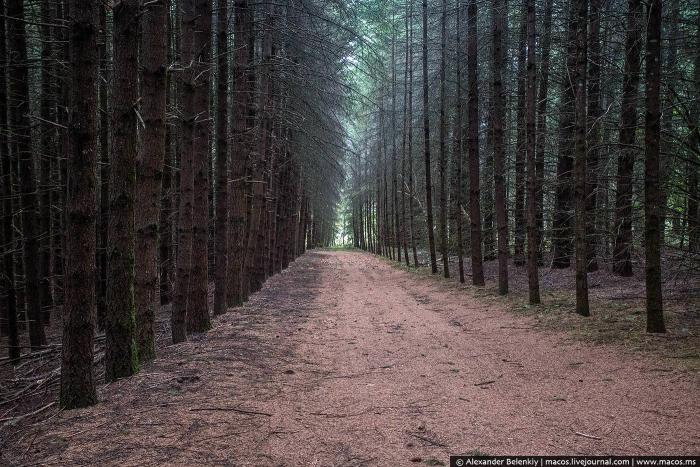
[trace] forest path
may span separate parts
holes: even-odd
[[[88,409],[62,413],[25,436],[19,448],[27,452],[28,461],[51,465],[81,464],[160,465],[374,465],[449,464],[448,455],[477,451],[489,454],[600,453],[635,454],[658,453],[697,454],[700,449],[699,401],[697,376],[666,367],[652,357],[624,354],[618,349],[573,342],[564,334],[534,330],[532,322],[482,304],[455,288],[392,267],[381,260],[363,252],[310,252],[272,280],[242,308],[217,319],[213,331],[185,344],[161,349],[158,359],[134,377],[101,388],[99,405]]]

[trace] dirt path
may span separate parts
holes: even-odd
[[[367,254],[347,252],[309,252],[284,273],[274,278],[242,309],[223,316],[210,333],[193,342],[164,349],[156,362],[144,368],[138,376],[100,389],[101,404],[90,409],[64,413],[28,431],[17,448],[26,454],[24,461],[51,465],[80,464],[155,465],[160,463],[235,465],[377,465],[446,462],[450,454],[478,451],[488,454],[604,453],[631,454],[700,452],[700,402],[697,377],[668,367],[649,356],[626,356],[616,349],[571,342],[566,336],[533,329],[531,322],[482,305],[459,291],[396,269]]]

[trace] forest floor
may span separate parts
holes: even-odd
[[[4,458],[20,465],[302,465],[449,465],[449,454],[471,453],[498,454],[697,454],[700,450],[700,380],[696,370],[679,360],[648,352],[633,352],[623,346],[592,342],[542,324],[534,315],[509,313],[497,300],[482,300],[452,283],[406,272],[366,253],[341,251],[311,251],[268,282],[245,306],[215,319],[212,331],[179,345],[163,345],[155,362],[145,365],[137,376],[100,387],[98,406],[64,413],[51,409],[49,418],[31,424],[27,418],[2,427]]]

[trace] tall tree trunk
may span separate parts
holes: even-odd
[[[40,185],[39,189],[40,197],[39,233],[40,239],[40,288],[39,292],[42,311],[42,319],[44,323],[49,323],[54,304],[53,296],[51,270],[52,252],[51,208],[52,204],[52,164],[56,158],[55,149],[57,141],[56,126],[52,123],[56,121],[55,103],[56,89],[54,81],[55,71],[53,52],[53,29],[51,25],[55,22],[55,10],[53,2],[46,0],[42,0],[40,6],[40,14],[42,23],[40,27],[41,39],[41,101],[40,108],[41,120],[40,129],[41,133],[39,165],[40,169]]]
[[[601,94],[600,90],[601,80],[601,53],[600,34],[601,0],[590,0],[590,21],[587,59],[589,76],[587,80],[588,86],[588,93],[587,138],[588,143],[586,165],[586,228],[587,268],[588,272],[594,272],[598,270],[597,252],[598,238],[595,219],[596,215],[596,195],[598,190],[599,170],[599,158],[601,139]]]
[[[175,172],[174,167],[177,161],[177,150],[180,132],[177,130],[177,126],[172,121],[169,125],[166,121],[166,148],[164,157],[161,191],[161,205],[159,225],[159,252],[160,274],[160,304],[165,305],[171,303],[172,295],[172,282],[174,258],[173,251],[173,224],[175,193]],[[173,15],[170,8],[168,14],[168,53],[167,60],[169,64],[175,61],[177,41],[175,39],[176,21],[177,15]],[[172,73],[166,73],[166,113],[173,113],[177,110],[176,87]]]
[[[517,72],[518,87],[517,92],[517,118],[515,166],[514,243],[514,264],[519,267],[526,264],[525,254],[526,220],[525,196],[526,190],[526,154],[527,150],[526,137],[526,130],[525,99],[527,83],[526,71],[527,15],[526,3],[523,2],[518,45]]]
[[[634,167],[637,149],[635,145],[635,136],[637,128],[637,104],[640,68],[640,55],[642,43],[641,33],[644,24],[642,16],[642,5],[640,0],[628,0],[627,33],[625,44],[625,59],[623,76],[619,142],[620,150],[618,161],[617,184],[614,230],[616,236],[613,254],[613,272],[618,275],[629,276],[633,275],[631,259],[632,237],[632,198]]]
[[[70,43],[71,109],[69,127],[70,151],[68,161],[66,234],[65,295],[63,309],[63,323],[60,403],[63,408],[69,409],[90,406],[97,402],[93,367],[94,351],[95,299],[96,205],[97,127],[97,88],[99,57],[97,43],[99,29],[98,22],[99,3],[92,0],[70,0],[71,20],[69,38]]]
[[[406,214],[406,192],[408,187],[406,181],[406,158],[413,156],[407,153],[407,137],[408,127],[413,124],[408,120],[409,116],[408,111],[408,87],[409,61],[411,58],[409,50],[409,9],[408,2],[406,2],[404,14],[405,18],[405,51],[404,74],[403,119],[402,146],[401,173],[401,209],[402,213],[401,224],[401,240],[403,245],[405,262],[407,267],[410,267],[410,260],[408,252],[408,241],[406,233],[407,219]]]
[[[150,4],[142,17],[142,110],[145,126],[143,134],[143,153],[139,161],[136,192],[139,205],[136,218],[136,274],[135,278],[136,336],[139,359],[143,361],[151,361],[155,356],[154,324],[156,312],[160,305],[158,274],[158,227],[163,174],[162,169],[165,156],[166,131],[167,51],[167,17],[169,9],[169,1],[162,0]]]
[[[111,59],[108,55],[108,42],[110,38],[107,28],[106,7],[101,5],[100,10],[99,69],[100,77],[98,81],[99,129],[99,153],[100,157],[99,172],[98,212],[97,265],[98,269],[97,292],[97,327],[102,331],[105,327],[105,322],[107,303],[107,253],[109,210],[110,146],[111,124],[109,100],[110,76],[110,65]]]
[[[661,264],[661,228],[660,157],[660,124],[661,114],[660,107],[661,37],[662,7],[661,0],[651,0],[648,9],[649,14],[647,25],[646,50],[646,84],[645,153],[645,236],[647,315],[647,333],[666,333],[663,312]]]
[[[192,239],[194,171],[194,131],[196,114],[194,106],[195,82],[196,71],[194,67],[195,53],[194,47],[195,13],[195,0],[183,0],[182,5],[181,63],[187,68],[180,73],[180,80],[179,87],[182,94],[182,151],[180,155],[180,166],[179,170],[180,184],[180,196],[177,235],[176,281],[174,289],[171,322],[172,339],[175,344],[186,340],[187,330],[186,321],[188,312],[190,308],[189,297],[192,274]]]
[[[538,244],[536,218],[536,163],[535,159],[536,141],[536,112],[535,105],[536,83],[535,46],[536,25],[534,0],[527,0],[527,79],[526,102],[526,129],[527,151],[527,168],[528,186],[527,209],[528,255],[527,254],[529,303],[534,304],[540,303],[539,283],[537,257]]]
[[[455,113],[455,120],[453,132],[454,143],[453,150],[453,159],[456,159],[455,202],[455,209],[454,220],[456,224],[456,237],[458,261],[458,271],[460,283],[465,283],[464,262],[463,216],[463,200],[462,187],[464,155],[463,151],[462,124],[462,92],[461,65],[458,61],[456,65],[456,87],[457,89]],[[457,53],[457,57],[461,57],[458,51],[462,48],[460,31],[461,25],[460,17],[461,7],[458,2],[456,14],[456,36],[455,49]]]
[[[543,32],[541,51],[540,78],[537,101],[537,130],[536,153],[536,172],[537,176],[536,197],[538,244],[538,264],[543,265],[544,235],[544,200],[545,154],[547,134],[547,120],[551,42],[551,35],[553,4],[554,0],[545,0]]]
[[[12,363],[18,363],[20,356],[20,350],[18,333],[14,262],[13,252],[16,246],[14,237],[13,222],[13,209],[12,202],[13,194],[12,165],[6,131],[0,131],[0,195],[2,202],[2,234],[0,238],[0,251],[2,255],[2,269],[0,273],[0,291],[3,295],[4,320],[3,333],[8,335],[8,357]],[[8,105],[7,84],[7,70],[6,15],[5,0],[0,0],[0,128],[7,128],[8,123],[7,116]]]
[[[252,17],[247,0],[236,0],[234,8],[234,36],[235,46],[233,70],[234,101],[233,130],[234,145],[231,150],[231,173],[232,185],[229,194],[230,219],[229,238],[228,287],[227,291],[228,297],[227,301],[229,306],[241,306],[243,302],[242,282],[244,275],[245,250],[244,243],[246,237],[245,232],[246,211],[245,188],[245,171],[248,154],[247,120],[250,84],[248,80],[248,71],[249,43],[252,32]]]
[[[576,18],[575,67],[572,71],[571,78],[575,87],[575,140],[574,145],[575,165],[574,169],[575,173],[574,181],[575,185],[575,221],[576,313],[583,316],[590,316],[588,293],[587,270],[588,259],[587,238],[587,159],[587,146],[586,142],[587,124],[586,101],[587,35],[588,0],[577,0],[571,3],[571,8],[576,8]]]
[[[265,174],[270,141],[272,104],[271,97],[271,79],[270,74],[272,70],[272,19],[271,6],[267,4],[264,16],[264,29],[262,41],[262,53],[260,71],[260,81],[259,106],[260,112],[258,133],[257,152],[252,163],[251,171],[253,175],[251,224],[249,229],[247,264],[246,268],[250,281],[250,292],[256,292],[261,288],[265,279],[262,259],[263,255],[263,246],[266,212],[266,191]]]
[[[467,142],[469,158],[470,196],[470,207],[472,279],[474,286],[485,286],[483,268],[480,195],[479,154],[479,116],[477,58],[477,7],[476,0],[469,0],[467,13],[468,29],[467,59],[469,90],[468,111],[468,137]]]
[[[505,181],[505,158],[504,135],[505,102],[502,79],[503,57],[503,37],[505,24],[504,17],[507,13],[505,0],[493,0],[493,25],[492,90],[493,94],[492,101],[492,117],[494,164],[495,205],[498,236],[497,244],[498,252],[498,287],[500,295],[507,295],[509,286],[508,281],[508,248],[509,244]]]
[[[447,132],[446,111],[446,44],[447,0],[442,0],[441,39],[440,91],[440,122],[439,145],[440,153],[438,166],[440,181],[440,199],[439,222],[440,248],[442,257],[443,269],[443,274],[445,278],[450,278],[447,236],[447,202],[446,179],[447,152],[446,145]]]
[[[131,375],[138,371],[138,349],[135,345],[135,303],[134,299],[135,259],[134,255],[135,239],[135,203],[137,143],[138,57],[138,28],[139,6],[137,0],[124,0],[114,8],[114,74],[115,80],[112,128],[114,132],[110,185],[108,265],[108,276],[106,330],[105,379],[111,381]]]
[[[569,268],[571,261],[573,230],[573,203],[574,199],[573,178],[575,142],[575,91],[576,46],[577,20],[576,1],[571,1],[569,5],[565,64],[562,77],[562,101],[560,105],[559,138],[559,153],[556,178],[556,191],[552,230],[553,256],[551,267],[555,269]]]
[[[216,154],[215,229],[215,279],[214,314],[219,315],[225,313],[227,309],[227,292],[228,280],[227,276],[228,264],[228,234],[229,216],[228,195],[229,163],[228,140],[228,17],[227,0],[218,0],[217,51],[218,57],[217,82]]]
[[[437,263],[435,246],[432,195],[431,168],[430,125],[429,124],[429,85],[428,62],[428,17],[427,0],[423,0],[422,6],[423,14],[423,42],[422,46],[423,50],[422,58],[423,78],[423,117],[424,139],[425,178],[426,192],[426,219],[429,245],[431,268],[433,274],[437,274]]]
[[[209,94],[211,70],[211,4],[209,0],[196,0],[195,5],[194,40],[194,91],[192,113],[194,119],[193,162],[194,180],[192,222],[192,261],[187,314],[187,332],[192,333],[204,332],[210,328],[210,320],[208,300],[208,280],[209,210],[210,130],[211,126],[209,110]]]
[[[414,28],[413,17],[414,5],[413,0],[410,0],[409,17],[410,21],[409,28],[409,69],[408,92],[408,161],[409,183],[409,212],[410,230],[412,254],[414,262],[414,266],[418,268],[418,261],[416,240],[415,219],[415,209],[414,205],[415,199],[415,189],[413,167],[413,81],[414,71],[413,50]]]
[[[21,196],[23,251],[25,287],[25,302],[29,324],[30,345],[32,350],[39,350],[46,342],[41,314],[41,303],[40,296],[34,292],[40,289],[38,237],[37,226],[37,186],[34,167],[35,163],[32,151],[31,136],[28,63],[25,24],[24,0],[7,0],[7,31],[10,54],[8,56],[8,69],[10,74],[9,87],[10,98],[9,107],[12,153],[18,158]]]
[[[392,115],[391,119],[392,125],[392,179],[393,201],[394,223],[394,237],[396,245],[397,255],[397,261],[401,263],[401,250],[402,244],[401,235],[402,229],[400,221],[398,189],[397,149],[396,132],[396,38],[395,9],[392,7]]]

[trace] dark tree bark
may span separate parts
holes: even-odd
[[[553,218],[552,238],[553,250],[552,269],[559,269],[567,268],[571,265],[572,243],[573,239],[574,195],[573,185],[575,122],[575,84],[577,17],[576,1],[569,3],[565,65],[563,69],[562,80],[562,101],[560,105],[559,138],[559,155],[557,163],[555,202]]]
[[[228,193],[229,162],[228,139],[228,17],[227,0],[218,0],[217,44],[218,48],[217,78],[216,159],[215,223],[215,277],[214,314],[219,315],[225,313],[227,309],[228,263],[228,234],[229,216]]]
[[[97,327],[102,331],[105,327],[107,284],[107,254],[109,207],[110,147],[111,123],[109,101],[110,74],[109,65],[112,59],[108,55],[108,42],[110,38],[107,30],[106,9],[103,5],[100,9],[99,69],[100,77],[98,84],[99,114],[99,153],[100,157],[99,172],[98,204],[99,208],[98,212],[97,265],[98,270],[97,293]]]
[[[137,140],[138,60],[138,24],[139,6],[137,0],[124,0],[114,8],[114,75],[115,79],[112,126],[114,134],[111,164],[109,218],[108,275],[106,329],[105,377],[108,382],[120,378],[130,376],[138,371],[138,350],[136,346],[134,286],[135,272],[135,204]]]
[[[526,188],[526,158],[527,146],[526,142],[525,99],[527,83],[526,75],[527,11],[526,4],[523,2],[518,47],[517,70],[518,87],[517,92],[517,117],[515,168],[514,239],[514,265],[519,266],[526,265],[525,250],[526,228],[525,196]]]
[[[598,236],[596,229],[596,205],[599,175],[599,157],[601,140],[600,121],[602,112],[601,107],[601,53],[600,34],[601,0],[590,0],[590,19],[587,60],[588,64],[587,117],[587,136],[586,140],[588,145],[586,160],[586,223],[587,272],[594,272],[598,270],[597,252]]]
[[[412,154],[407,154],[407,135],[409,128],[413,123],[409,121],[408,102],[408,90],[409,60],[413,59],[410,54],[409,35],[409,17],[412,7],[410,9],[407,1],[405,7],[405,51],[404,74],[403,119],[402,146],[401,173],[401,239],[404,252],[404,259],[407,267],[410,267],[410,258],[408,252],[408,240],[406,232],[407,221],[406,202],[406,191],[411,189],[407,186],[406,162],[407,157],[412,157]],[[413,233],[411,229],[411,243]],[[362,216],[359,221],[362,222]]]
[[[195,0],[194,46],[194,91],[192,113],[194,120],[193,159],[194,181],[192,221],[192,265],[189,289],[187,316],[187,333],[198,333],[207,331],[210,327],[210,318],[208,300],[208,266],[209,184],[210,154],[209,147],[211,123],[208,104],[211,72],[211,4],[209,0]]]
[[[409,34],[408,38],[409,44],[409,65],[408,92],[408,152],[409,192],[409,212],[410,230],[412,254],[414,262],[414,267],[418,268],[418,261],[416,240],[415,219],[415,209],[414,205],[415,199],[415,188],[413,176],[413,79],[414,73],[413,64],[413,41],[414,37],[413,8],[414,5],[413,0],[410,0],[409,17]]]
[[[571,7],[576,9],[575,63],[571,74],[571,78],[575,87],[575,138],[574,145],[575,165],[574,169],[575,197],[575,250],[576,270],[575,274],[576,290],[576,313],[583,316],[590,316],[588,295],[587,268],[588,261],[587,236],[587,159],[587,146],[586,142],[587,124],[586,99],[587,33],[588,0],[577,0],[571,3]]]
[[[40,290],[39,247],[37,225],[38,212],[37,187],[31,141],[31,125],[29,119],[30,110],[28,61],[25,25],[25,12],[23,0],[7,0],[7,31],[9,50],[8,70],[10,74],[9,85],[9,122],[12,153],[17,157],[19,166],[21,217],[22,221],[23,255],[25,286],[25,303],[29,325],[30,346],[32,350],[39,350],[46,342],[41,314],[41,298],[35,291]]]
[[[455,114],[455,120],[453,132],[453,159],[456,159],[455,190],[455,206],[454,221],[456,224],[456,235],[458,262],[458,271],[460,283],[465,283],[464,262],[463,216],[463,200],[462,187],[464,155],[463,151],[462,124],[462,92],[461,65],[457,62],[456,69],[456,86],[457,90]],[[456,45],[455,49],[458,51],[462,48],[460,30],[461,26],[460,17],[461,6],[458,6],[456,13]]]
[[[0,251],[2,255],[2,270],[0,274],[0,293],[2,293],[4,314],[2,318],[4,322],[2,327],[3,333],[8,336],[8,357],[12,363],[18,363],[20,356],[20,350],[18,332],[14,261],[13,251],[16,247],[13,228],[13,210],[12,201],[13,197],[12,164],[6,132],[0,130],[0,196],[2,200],[2,235],[0,239]],[[7,128],[8,123],[7,116],[8,105],[7,84],[7,54],[5,8],[5,0],[0,0],[0,128]]]
[[[468,27],[467,48],[467,60],[469,91],[468,108],[468,136],[467,141],[469,161],[470,193],[469,205],[470,203],[471,253],[472,283],[476,286],[485,286],[483,268],[480,196],[479,153],[479,113],[477,59],[477,7],[476,0],[469,0],[467,14]]]
[[[423,12],[423,42],[422,46],[423,50],[422,57],[423,79],[423,118],[424,140],[425,177],[426,193],[426,217],[430,256],[432,274],[438,273],[435,245],[432,197],[431,166],[430,130],[429,119],[429,85],[428,62],[428,17],[427,0],[423,0],[422,6]]]
[[[619,142],[620,146],[620,152],[618,160],[617,183],[614,230],[615,236],[615,244],[613,252],[613,272],[618,275],[630,277],[633,273],[631,259],[632,237],[632,197],[634,166],[637,150],[635,146],[635,135],[637,128],[637,104],[640,68],[640,55],[642,43],[641,35],[644,22],[642,15],[642,5],[640,0],[628,0],[627,33],[625,44],[625,59],[623,79]]]
[[[89,0],[70,0],[71,22],[69,32],[70,45],[71,109],[69,127],[68,183],[67,190],[65,292],[63,311],[62,355],[60,401],[61,407],[69,409],[90,406],[97,402],[93,365],[94,354],[93,339],[95,320],[95,292],[96,214],[97,118],[97,101],[98,55],[97,40],[99,31],[98,22],[99,3]]]
[[[447,0],[442,0],[441,39],[440,91],[440,119],[439,148],[440,152],[438,168],[440,180],[439,182],[440,198],[439,223],[440,249],[442,257],[443,269],[443,274],[445,278],[450,278],[447,236],[447,202],[446,179],[447,152],[446,145],[447,132],[446,111],[446,44]]]
[[[541,52],[540,77],[537,101],[537,130],[536,153],[536,172],[537,176],[536,197],[538,244],[538,264],[543,266],[544,224],[544,197],[545,155],[547,131],[547,123],[549,79],[551,44],[551,35],[553,4],[553,0],[545,0]]]
[[[393,202],[394,226],[394,237],[396,245],[397,256],[396,261],[401,262],[401,253],[402,241],[401,236],[402,228],[400,220],[399,205],[398,182],[397,155],[396,126],[396,46],[396,35],[395,10],[392,9],[392,116],[391,120],[392,124],[392,180]]]
[[[498,287],[500,295],[507,295],[509,286],[508,281],[508,252],[509,246],[505,180],[506,173],[505,168],[504,126],[505,110],[505,102],[502,78],[503,58],[503,37],[505,24],[504,17],[507,13],[505,0],[493,0],[493,16],[492,81],[492,118],[494,162],[494,174],[495,204],[498,238],[497,242],[498,256]]]
[[[231,175],[232,183],[229,202],[230,210],[228,279],[229,283],[227,291],[228,295],[227,301],[229,306],[241,306],[243,302],[242,284],[244,276],[245,248],[246,207],[245,194],[245,172],[247,156],[247,114],[249,103],[249,96],[250,84],[247,79],[248,73],[249,43],[252,32],[252,17],[247,0],[236,0],[234,8],[234,36],[235,46],[233,70],[234,101],[233,130],[234,145],[231,149]]]
[[[58,139],[55,125],[56,115],[55,101],[56,91],[54,80],[56,73],[54,63],[53,48],[54,34],[52,25],[55,21],[55,3],[48,0],[42,0],[40,6],[40,15],[42,23],[40,27],[41,41],[41,95],[40,112],[41,116],[40,131],[40,155],[39,159],[40,175],[39,193],[40,197],[39,225],[40,283],[39,293],[42,310],[42,321],[47,324],[50,322],[51,314],[54,304],[53,296],[51,268],[52,256],[52,244],[51,215],[53,183],[52,176],[52,165],[56,157],[55,150]]]
[[[647,315],[647,333],[666,333],[663,312],[661,261],[661,229],[660,156],[660,126],[661,112],[660,108],[661,36],[662,7],[661,0],[650,0],[648,11],[646,46],[646,78],[645,159],[645,232]]]
[[[271,127],[270,112],[272,112],[271,87],[270,83],[272,67],[272,23],[271,6],[267,5],[265,13],[265,23],[262,42],[262,60],[259,71],[260,77],[259,109],[260,107],[259,132],[257,144],[257,154],[251,162],[252,184],[252,201],[250,221],[250,227],[248,231],[248,249],[246,257],[246,274],[248,274],[250,292],[257,292],[262,286],[265,279],[262,248],[265,234],[266,193],[265,172],[267,167],[266,163],[269,149]]]
[[[528,253],[527,257],[529,300],[529,304],[539,304],[540,300],[537,258],[538,241],[536,223],[536,163],[535,159],[536,139],[535,121],[536,117],[535,100],[536,80],[535,43],[536,25],[534,0],[527,0],[527,79],[526,102],[526,127],[528,188],[527,211]]]
[[[176,123],[172,121],[170,123],[166,122],[166,146],[163,164],[161,191],[161,205],[159,225],[159,243],[160,303],[164,305],[171,303],[172,295],[172,283],[174,267],[173,218],[176,213],[175,209],[176,173],[174,169],[177,162],[178,144],[180,137],[180,132]],[[166,73],[166,113],[174,113],[177,107],[177,97],[176,84],[173,73]],[[173,32],[177,30],[177,16],[168,11],[168,49],[167,64],[174,63],[176,54],[175,49],[177,45]]]
[[[143,136],[143,152],[139,162],[136,192],[138,205],[136,220],[136,265],[135,272],[136,340],[140,361],[151,361],[155,356],[155,346],[154,327],[155,315],[160,303],[158,273],[158,227],[163,174],[162,169],[165,156],[166,131],[167,51],[167,18],[169,7],[169,1],[161,0],[155,3],[151,3],[142,16],[142,114],[145,125]]]
[[[188,303],[191,278],[192,274],[192,231],[194,172],[194,149],[193,145],[195,120],[196,116],[194,112],[194,91],[196,71],[192,65],[180,73],[179,87],[182,94],[182,151],[180,155],[180,166],[179,170],[180,184],[180,197],[178,218],[177,237],[176,281],[174,289],[171,322],[171,327],[173,344],[186,341],[187,330],[186,321],[189,308]],[[183,0],[182,5],[181,63],[186,64],[194,63],[195,55],[194,47],[195,11],[195,0]]]

